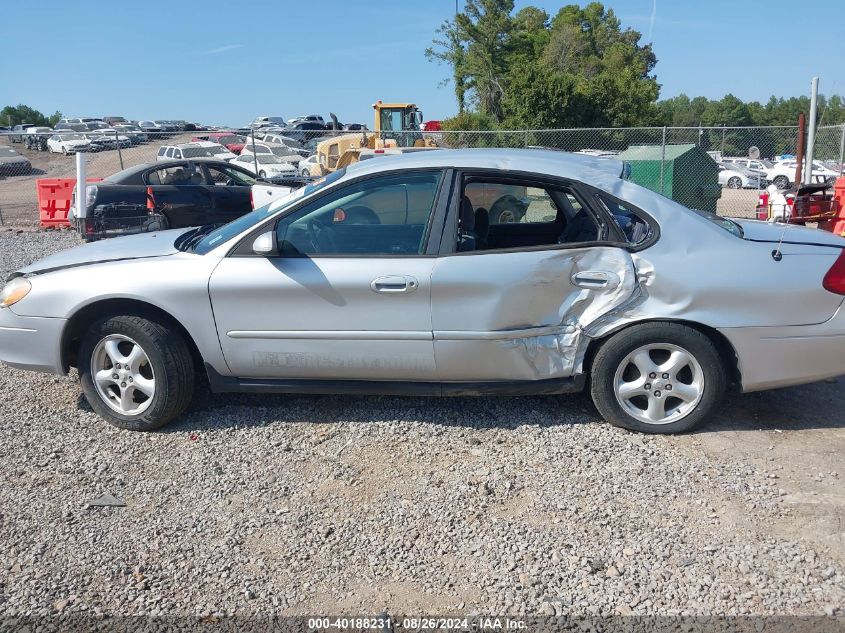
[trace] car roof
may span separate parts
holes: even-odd
[[[624,163],[618,160],[550,150],[516,149],[443,149],[432,151],[405,153],[394,155],[386,155],[378,160],[363,161],[349,167],[348,171],[357,175],[382,171],[386,169],[445,168],[496,169],[567,177],[598,186],[619,180],[623,172]]]

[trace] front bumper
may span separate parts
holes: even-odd
[[[31,317],[19,316],[7,308],[0,308],[0,361],[10,366],[26,370],[60,374],[64,373],[61,357],[61,337],[67,320],[59,318]]]
[[[719,329],[732,345],[738,356],[742,390],[748,392],[809,383],[839,376],[845,374],[845,308],[841,305],[831,319],[821,324],[804,326],[723,328]]]

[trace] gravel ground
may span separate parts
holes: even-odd
[[[834,504],[840,520],[823,536],[813,529],[810,510],[789,500],[809,485],[787,477],[781,463],[797,472],[809,469],[831,497],[842,494],[842,385],[823,384],[778,392],[775,397],[733,396],[707,432],[685,437],[640,437],[603,424],[585,396],[445,400],[377,397],[256,396],[199,394],[191,411],[160,433],[138,434],[113,429],[99,419],[80,396],[76,379],[26,373],[0,366],[0,616],[90,613],[208,615],[238,614],[391,613],[642,614],[844,614],[845,588],[842,507]],[[77,242],[72,233],[0,233],[2,273]],[[831,416],[825,423],[797,421],[787,432],[777,428],[776,416],[811,396]],[[797,451],[792,464],[788,442],[810,437],[837,453]],[[87,507],[86,502],[105,493],[125,501],[125,507]],[[747,439],[737,438],[739,431],[761,443],[757,454]],[[785,453],[782,463],[765,456]],[[773,422],[757,419],[761,409]]]

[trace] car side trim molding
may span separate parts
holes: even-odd
[[[387,381],[284,379],[242,378],[223,376],[206,363],[206,368],[211,389],[214,393],[231,393],[235,392],[348,395],[378,395],[459,396],[498,395],[522,396],[551,395],[583,391],[586,376],[580,376],[539,380],[468,382],[441,382]]]
[[[556,336],[573,333],[577,328],[573,325],[553,325],[546,326],[516,329],[491,331],[434,331],[434,340],[453,341],[478,340],[486,341],[501,340],[509,340],[543,336]]]
[[[347,331],[339,330],[320,331],[316,330],[287,330],[249,331],[233,330],[227,332],[227,336],[232,339],[315,340],[420,340],[432,341],[433,337],[432,331],[389,331],[367,330],[351,330]]]

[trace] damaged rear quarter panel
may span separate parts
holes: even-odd
[[[583,248],[471,254],[446,257],[439,259],[432,274],[432,321],[438,378],[444,381],[538,380],[571,376],[578,367],[587,341],[584,330],[607,314],[628,304],[637,294],[636,277],[631,255],[621,247],[593,246]],[[610,279],[606,288],[586,288],[573,285],[573,275],[601,271]]]

